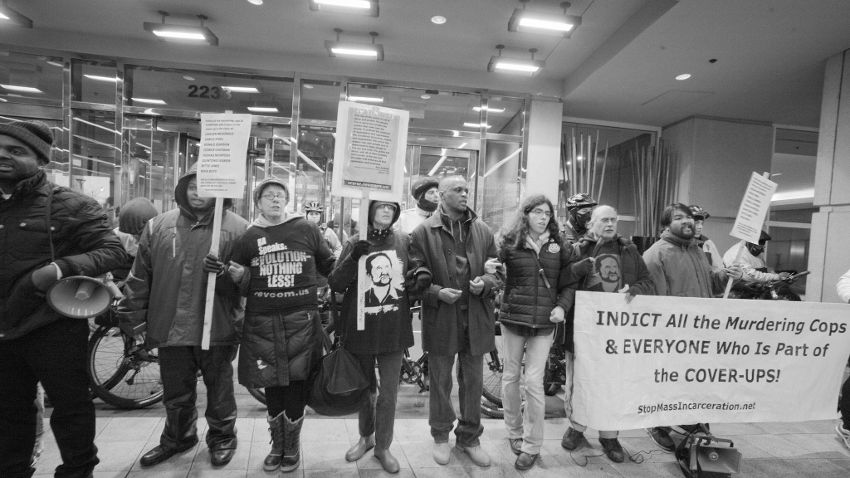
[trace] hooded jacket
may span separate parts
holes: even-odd
[[[484,265],[487,260],[497,256],[494,237],[489,227],[470,209],[461,221],[459,230],[469,229],[464,234],[465,251],[470,279],[480,277],[485,284],[481,295],[468,295],[467,311],[462,310],[461,299],[451,305],[439,300],[438,293],[445,286],[468,292],[470,286],[457,278],[455,243],[453,232],[458,221],[449,221],[441,204],[434,214],[411,233],[411,257],[414,267],[425,266],[432,272],[432,286],[422,294],[422,320],[423,350],[440,355],[455,355],[460,348],[460,341],[463,337],[459,327],[461,314],[467,314],[470,355],[481,355],[495,349],[494,334],[495,330],[493,294],[501,285],[501,280],[494,274],[485,274]]]
[[[397,203],[392,225],[383,234],[379,234],[369,225],[368,241],[370,245],[366,258],[382,252],[390,258],[395,272],[391,277],[389,293],[383,304],[374,294],[371,288],[366,291],[368,297],[364,299],[364,330],[357,330],[358,306],[358,297],[361,292],[358,286],[358,261],[352,260],[351,253],[354,245],[360,238],[352,238],[345,245],[335,268],[329,278],[329,284],[334,292],[344,292],[340,320],[337,329],[342,331],[344,347],[355,354],[381,354],[400,351],[414,345],[410,311],[410,298],[402,283],[407,276],[415,271],[409,257],[409,246],[410,240],[408,234],[391,229],[400,216]],[[374,215],[374,205],[377,201],[371,201],[370,212]]]
[[[210,251],[212,237],[213,207],[199,215],[189,206],[186,192],[189,182],[196,174],[194,166],[178,180],[174,194],[178,208],[156,216],[147,223],[140,238],[138,251],[125,287],[125,297],[119,304],[119,318],[135,328],[144,322],[147,326],[147,341],[150,346],[201,346],[208,272],[203,271],[204,258]],[[210,345],[231,345],[237,343],[237,324],[241,321],[243,314],[238,288],[225,273],[216,279]],[[229,261],[235,240],[245,232],[248,222],[228,210],[230,199],[224,199],[218,257],[224,264]]]
[[[290,215],[280,224],[272,224],[261,215],[238,241],[232,260],[246,268],[246,273],[240,283],[242,294],[247,296],[246,313],[238,365],[239,383],[249,387],[287,386],[293,381],[307,380],[315,362],[321,357],[320,322],[317,307],[317,275],[326,276],[333,267],[334,257],[318,227],[300,215]],[[257,198],[265,184],[260,184],[254,194]]]
[[[712,270],[704,253],[693,239],[685,240],[665,231],[659,240],[643,253],[643,258],[655,286],[656,294],[664,296],[699,297],[711,298],[715,292],[722,292],[726,276],[724,272]]]
[[[62,318],[47,305],[44,293],[37,291],[31,280],[31,272],[55,260],[64,277],[76,275],[97,276],[119,267],[130,260],[119,240],[112,232],[105,213],[94,199],[48,181],[44,172],[40,171],[34,175],[19,182],[8,199],[0,198],[0,284],[0,341],[14,339]]]

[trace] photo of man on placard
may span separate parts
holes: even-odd
[[[397,310],[400,297],[403,293],[403,282],[402,265],[397,256],[395,251],[391,250],[378,251],[368,255],[365,262],[365,272],[358,275],[362,278],[359,284],[361,295],[363,296],[364,306],[361,311],[366,317],[370,317]]]

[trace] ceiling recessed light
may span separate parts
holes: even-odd
[[[431,17],[430,21],[435,24],[440,25],[444,25],[447,21],[446,17],[440,15],[436,15],[432,17]]]
[[[277,113],[279,112],[278,108],[274,107],[269,107],[249,106],[251,107],[247,107],[247,110],[251,112],[260,113]]]
[[[221,88],[229,91],[233,93],[259,93],[259,91],[256,87],[234,86],[222,86]]]
[[[195,78],[189,75],[183,75],[182,78],[187,81],[195,81]]]
[[[674,78],[679,81],[682,81],[690,79],[693,76],[690,74],[686,73],[675,76],[677,77]]]
[[[431,95],[429,94],[424,94],[420,95],[420,98],[424,100],[427,100],[431,98]]]
[[[308,89],[313,89],[314,87],[314,85],[310,84],[303,84],[303,88]]]
[[[148,104],[150,104],[165,105],[166,103],[164,100],[160,99],[138,98],[132,97],[134,98],[131,98],[133,102]]]
[[[255,5],[263,5],[263,0],[247,0],[248,3]]]
[[[83,76],[90,79],[98,81],[108,82],[112,82],[114,83],[118,81],[119,80],[115,77],[110,77],[98,75],[84,74]]]
[[[17,85],[0,84],[0,86],[7,90],[28,93],[43,93],[43,91],[37,88],[33,87]]]

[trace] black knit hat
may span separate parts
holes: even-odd
[[[15,121],[15,122],[4,124],[0,124],[0,134],[12,137],[24,143],[36,152],[36,155],[46,163],[50,161],[50,154],[54,138],[49,126],[42,122],[38,121]]]
[[[418,200],[420,196],[432,188],[439,186],[439,182],[436,178],[425,176],[421,177],[412,183],[410,190],[411,196]]]

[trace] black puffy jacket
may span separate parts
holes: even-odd
[[[9,199],[0,199],[0,295],[0,340],[14,339],[62,318],[47,305],[44,295],[34,288],[30,276],[32,271],[53,261],[60,267],[63,277],[76,275],[97,276],[127,264],[130,259],[119,240],[112,231],[104,211],[94,199],[48,181],[44,172],[40,172],[19,182]]]
[[[506,268],[505,286],[500,313],[500,322],[510,324],[536,328],[550,328],[555,326],[549,319],[550,313],[554,307],[560,305],[566,313],[572,307],[574,299],[574,290],[569,288],[564,277],[569,274],[569,266],[575,260],[573,248],[556,237],[551,237],[541,246],[539,255],[527,245],[523,244],[512,247],[504,244],[500,247],[499,258]],[[540,274],[540,265],[543,269],[543,275]],[[547,287],[546,281],[552,289]]]

